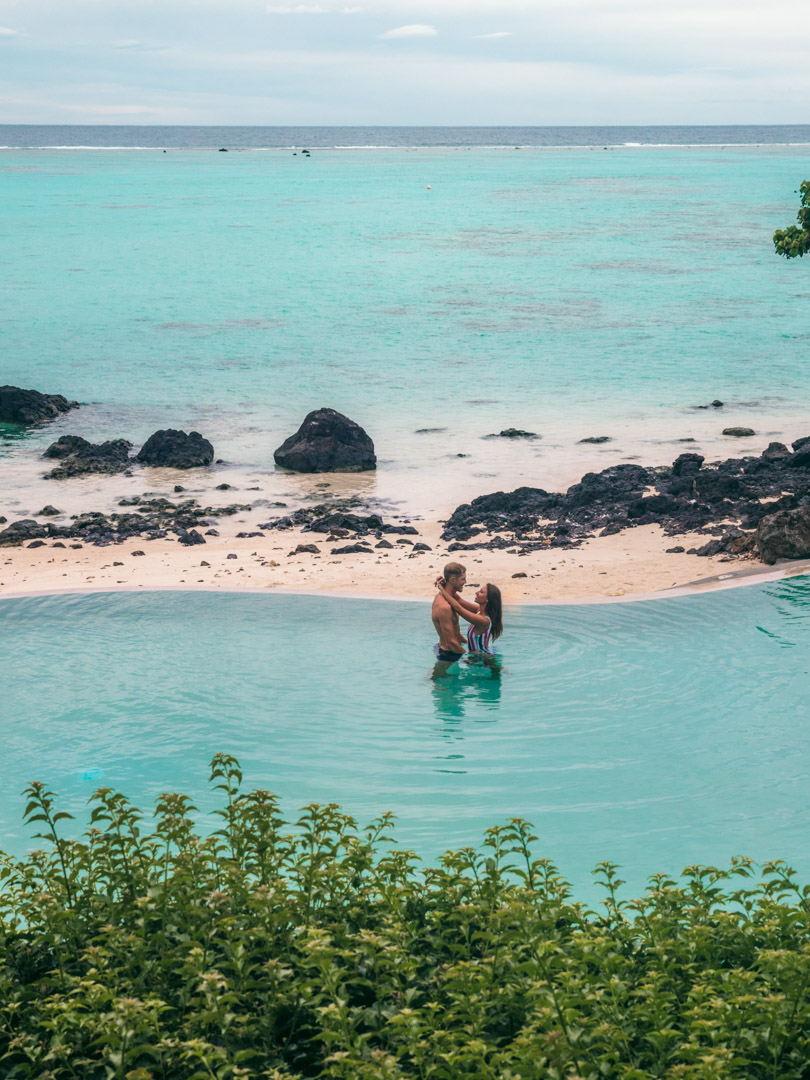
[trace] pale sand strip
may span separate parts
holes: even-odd
[[[317,534],[295,530],[267,533],[265,537],[235,539],[235,531],[246,530],[245,524],[222,520],[218,526],[223,535],[188,549],[174,541],[137,539],[102,548],[86,546],[81,548],[0,548],[0,597],[71,592],[159,589],[298,592],[340,596],[422,599],[432,596],[432,581],[448,559],[457,559],[467,566],[469,584],[492,581],[501,587],[506,604],[597,602],[637,599],[662,594],[669,596],[767,580],[810,571],[810,560],[770,568],[751,560],[732,560],[665,553],[666,548],[678,545],[688,548],[706,543],[706,535],[665,536],[657,525],[634,528],[617,535],[590,540],[577,550],[544,550],[521,557],[502,551],[447,552],[439,522],[416,522],[421,534],[413,539],[429,544],[433,551],[416,554],[389,535],[394,548],[369,554],[331,555],[331,548],[354,542],[350,539],[329,543]],[[316,544],[322,554],[288,555],[299,543]],[[526,578],[512,578],[514,573],[525,573]]]

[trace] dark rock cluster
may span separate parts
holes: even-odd
[[[80,436],[67,435],[61,437],[46,450],[43,455],[46,459],[57,460],[62,463],[46,474],[46,478],[63,479],[90,473],[99,473],[112,474],[122,472],[128,468],[130,463],[129,452],[133,444],[124,439],[117,439],[94,445]]]
[[[384,534],[404,535],[418,535],[418,531],[413,525],[385,522],[380,514],[354,513],[361,505],[357,498],[348,498],[330,503],[301,508],[288,515],[270,520],[258,527],[267,530],[284,530],[299,528],[303,531],[325,534],[332,538],[373,536],[380,540]]]
[[[99,546],[106,546],[133,538],[158,539],[174,533],[181,544],[190,545],[205,543],[204,537],[196,530],[211,524],[214,517],[228,516],[250,510],[251,506],[239,504],[219,508],[201,507],[195,499],[174,503],[164,498],[137,497],[119,500],[119,506],[134,509],[108,514],[91,512],[73,516],[68,524],[39,523],[30,518],[16,521],[0,532],[0,547],[19,546],[28,541],[49,539],[56,540],[72,539]]]
[[[149,466],[188,469],[208,465],[212,462],[214,455],[213,445],[198,432],[187,433],[173,428],[155,432],[147,441],[133,460],[129,453],[133,444],[126,439],[114,439],[96,445],[77,435],[63,435],[47,448],[43,455],[47,459],[57,459],[62,463],[45,475],[48,479],[64,479],[91,473],[114,473],[123,472],[136,462]]]
[[[276,465],[298,472],[311,473],[338,471],[354,472],[376,470],[376,457],[373,442],[364,429],[347,417],[331,408],[321,408],[308,414],[296,433],[284,441],[274,454]]]
[[[24,389],[6,384],[0,387],[0,423],[28,426],[51,420],[79,406],[78,402],[69,400],[61,395],[44,394],[36,390]]]
[[[810,555],[810,537],[803,548],[804,509],[810,505],[810,437],[793,442],[792,450],[773,442],[761,456],[733,458],[706,467],[700,454],[682,453],[670,467],[646,468],[632,464],[615,465],[599,473],[589,473],[564,493],[551,493],[539,488],[523,487],[511,492],[495,492],[458,507],[446,523],[442,538],[450,543],[450,551],[477,548],[513,548],[522,553],[549,547],[572,548],[595,535],[609,535],[637,525],[659,524],[668,536],[698,531],[714,538],[691,552],[701,555],[727,554],[731,556],[759,550],[765,559],[802,556],[775,554],[783,549]],[[800,518],[782,518],[778,515],[801,510]],[[763,521],[776,515],[778,521],[768,526]],[[753,534],[763,522],[757,538]]]
[[[532,440],[540,437],[536,433],[525,430],[513,428],[508,428],[499,432],[484,436],[484,438],[491,439],[496,438],[519,439],[527,439]]]

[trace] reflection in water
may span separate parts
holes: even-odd
[[[502,671],[500,657],[481,654],[467,655],[459,662],[451,664],[437,661],[430,676],[433,701],[437,717],[445,722],[455,723],[465,717],[468,707],[482,706],[486,711],[496,709],[501,699]]]
[[[10,451],[18,442],[24,441],[29,434],[26,429],[20,426],[0,423],[0,455],[7,449]]]
[[[793,630],[798,628],[796,624],[806,624],[810,616],[810,578],[805,575],[796,579],[783,579],[768,586],[767,592],[776,600],[775,609],[784,622],[783,629]],[[793,648],[800,644],[779,630],[775,621],[773,627],[757,625],[757,630],[774,640],[783,648]]]

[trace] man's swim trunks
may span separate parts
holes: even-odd
[[[462,653],[444,649],[440,647],[437,647],[437,656],[440,661],[451,663],[460,660],[464,654]]]

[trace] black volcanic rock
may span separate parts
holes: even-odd
[[[47,474],[45,478],[62,479],[92,473],[103,473],[112,474],[124,471],[130,465],[129,452],[132,444],[125,439],[117,439],[94,445],[80,436],[63,436],[51,445],[44,453],[45,459],[58,460],[62,463]]]
[[[340,471],[352,472],[376,470],[376,459],[373,442],[364,429],[347,417],[333,409],[321,408],[308,414],[296,433],[284,441],[274,454],[275,464],[292,471],[308,473]]]
[[[705,470],[696,475],[694,481],[694,489],[698,498],[709,502],[713,502],[728,499],[740,493],[741,489],[741,481],[736,477],[713,471]]]
[[[799,440],[798,445],[794,443],[795,452],[790,459],[789,463],[792,468],[810,468],[810,440]]]
[[[559,505],[562,497],[539,488],[521,487],[512,492],[498,492],[478,497],[468,504],[458,506],[446,523],[443,538],[447,540],[466,541],[482,531],[497,532],[502,530],[519,528],[522,522],[529,529],[542,517],[548,517]]]
[[[681,454],[677,457],[672,466],[672,471],[675,476],[691,476],[699,471],[705,460],[704,456],[693,452],[689,452]]]
[[[40,539],[50,534],[47,527],[31,519],[25,519],[16,521],[0,532],[0,546],[21,546],[23,542],[31,540]]]
[[[176,429],[163,429],[154,433],[142,447],[137,456],[139,463],[149,466],[188,469],[210,465],[214,458],[214,449],[211,443],[195,430],[189,433]]]
[[[489,439],[497,438],[520,439],[534,439],[540,437],[536,433],[520,429],[512,428],[508,428],[496,433],[490,434],[483,437]]]
[[[640,498],[646,487],[655,479],[651,471],[640,466],[629,464],[622,464],[606,469],[599,473],[588,473],[583,476],[581,481],[568,489],[567,500],[572,507],[592,505],[596,503],[614,502],[619,499],[627,500]]]
[[[383,519],[378,515],[370,515],[363,517],[355,514],[336,511],[315,519],[305,528],[309,531],[328,533],[338,530],[346,530],[354,532],[362,532],[378,530],[383,528]]]
[[[732,458],[708,465],[700,454],[683,454],[669,467],[644,468],[630,463],[587,474],[563,494],[549,493],[541,489],[524,487],[511,492],[495,492],[458,506],[446,523],[441,537],[451,545],[450,550],[500,549],[513,548],[523,555],[544,548],[575,548],[593,535],[608,536],[639,525],[658,524],[669,537],[695,532],[709,534],[702,547],[691,549],[691,553],[712,554],[721,552],[733,557],[749,555],[754,551],[754,531],[764,517],[810,506],[810,439],[793,454],[780,444],[772,444],[763,455]]]
[[[810,557],[810,504],[796,509],[784,511],[766,516],[760,521],[756,534],[756,549],[761,559],[768,564],[773,564],[779,559],[797,559]]]
[[[771,442],[761,456],[765,460],[770,462],[782,460],[791,457],[791,452],[783,443],[777,442]]]
[[[34,390],[24,389],[9,385],[2,385],[0,389],[0,423],[16,424],[24,426],[43,423],[80,406],[78,402],[70,401],[61,395],[44,394]]]
[[[193,546],[207,543],[204,538],[196,529],[191,529],[185,532],[181,532],[178,536],[178,541],[181,545],[188,546]]]
[[[190,546],[206,543],[198,529],[209,524],[212,517],[231,516],[251,509],[249,505],[239,504],[216,508],[200,506],[193,498],[177,504],[160,497],[136,497],[119,500],[119,505],[127,508],[126,512],[111,513],[89,512],[73,515],[67,524],[43,523],[27,520],[18,522],[0,534],[0,545],[16,545],[30,539],[80,539],[86,543],[103,546],[138,537],[149,539],[165,538],[171,533],[175,533],[180,544]],[[205,535],[217,535],[216,530],[210,529]]]

